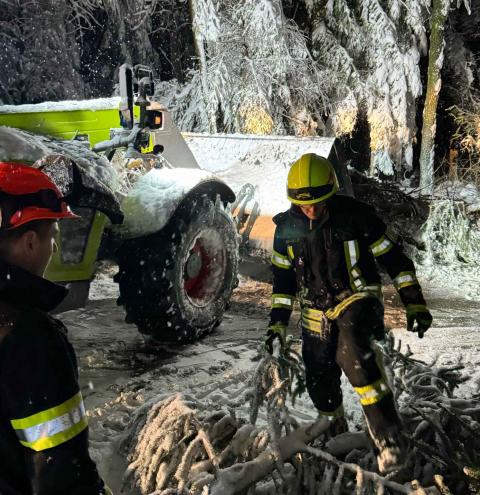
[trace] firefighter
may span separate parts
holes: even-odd
[[[78,381],[77,361],[74,351],[66,336],[66,329],[62,323],[47,314],[65,298],[67,291],[64,287],[47,281],[43,274],[56,247],[55,238],[58,231],[58,219],[79,219],[69,208],[54,183],[41,171],[26,165],[0,162],[0,491],[1,495],[47,495],[51,494],[94,495],[111,493],[100,478],[95,465],[89,456],[87,419]]]
[[[265,341],[267,349],[272,353],[272,343],[277,337],[284,346],[290,316],[296,296],[301,307],[302,353],[306,371],[306,386],[312,401],[319,413],[331,419],[334,434],[345,430],[340,377],[343,371],[358,394],[371,437],[375,447],[380,471],[385,474],[400,469],[404,447],[400,435],[401,424],[392,393],[371,346],[372,339],[382,340],[384,336],[383,303],[381,280],[376,264],[384,268],[392,279],[406,310],[409,330],[418,332],[420,338],[431,325],[432,317],[427,308],[412,262],[403,252],[397,238],[376,215],[372,207],[353,198],[336,194],[339,186],[333,165],[325,158],[310,153],[304,155],[293,164],[288,175],[287,195],[292,204],[289,210],[274,217],[276,226],[272,258],[273,288],[270,322]]]

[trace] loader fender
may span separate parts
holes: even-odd
[[[235,195],[231,188],[212,173],[200,169],[184,168],[177,168],[173,169],[155,169],[142,176],[121,203],[124,216],[124,224],[114,227],[114,232],[125,240],[144,236],[161,231],[167,224],[177,209],[187,197],[205,194],[215,201],[218,194],[223,204],[232,203],[235,199]]]

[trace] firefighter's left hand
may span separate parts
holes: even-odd
[[[273,345],[276,339],[278,340],[280,345],[280,349],[283,350],[285,346],[287,334],[287,327],[285,324],[278,322],[280,323],[274,323],[269,326],[264,339],[264,348],[268,353],[273,354],[274,350]]]
[[[432,323],[432,316],[425,305],[421,304],[410,304],[406,306],[407,318],[407,330],[418,333],[419,338],[423,338],[424,333],[429,329]]]

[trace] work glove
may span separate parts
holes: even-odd
[[[264,345],[265,349],[271,354],[273,354],[273,345],[274,341],[278,339],[280,346],[282,350],[285,348],[287,331],[287,325],[280,323],[269,324],[269,326],[265,336]]]
[[[429,329],[432,323],[432,316],[425,304],[409,304],[406,306],[407,322],[407,330],[413,332],[417,332],[419,338],[423,338],[424,333]]]

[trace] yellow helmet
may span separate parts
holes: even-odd
[[[333,195],[337,192],[339,187],[337,177],[333,166],[329,160],[313,153],[309,153],[301,156],[291,167],[288,175],[287,190],[288,199],[293,203],[299,205],[305,205],[317,203],[325,200]]]

